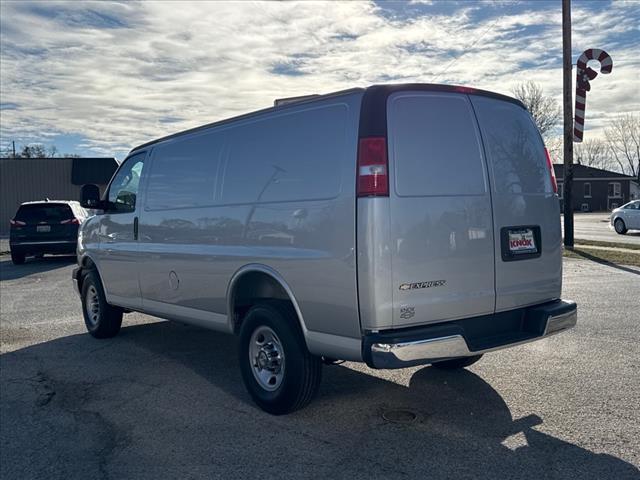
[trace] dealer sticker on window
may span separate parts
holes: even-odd
[[[528,229],[509,230],[508,234],[509,250],[512,254],[537,253],[537,248],[533,231],[532,229],[526,228]]]

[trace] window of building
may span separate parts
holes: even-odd
[[[589,183],[584,183],[584,185],[583,196],[586,198],[591,198],[591,184]]]
[[[610,182],[608,185],[608,196],[611,198],[620,198],[621,196],[621,184],[618,182]]]

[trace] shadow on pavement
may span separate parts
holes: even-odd
[[[636,269],[631,268],[608,261],[601,258],[588,253],[583,250],[579,248],[575,248],[571,251],[579,256],[597,263],[617,269],[623,271],[637,275],[640,275],[640,271]]]
[[[236,343],[233,337],[165,321],[124,328],[117,338],[100,342],[85,334],[69,336],[1,355],[1,439],[0,477],[5,478],[213,478],[490,478],[578,478],[582,479],[639,478],[636,467],[613,456],[592,452],[541,431],[544,420],[531,411],[517,420],[497,391],[472,371],[444,372],[428,367],[415,371],[408,387],[342,366],[326,367],[319,397],[307,408],[288,416],[274,417],[261,412],[251,402],[242,385],[237,363]],[[388,423],[381,414],[394,408],[414,412],[418,419],[408,424]]]
[[[26,263],[19,265],[14,265],[8,255],[0,258],[0,280],[12,280],[21,278],[36,273],[41,273],[63,267],[76,262],[76,255],[66,255],[46,256],[42,258],[27,257]]]

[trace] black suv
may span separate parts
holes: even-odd
[[[43,256],[48,253],[70,254],[76,251],[78,229],[80,224],[89,216],[87,212],[78,202],[68,201],[40,201],[23,203],[19,208],[14,218],[10,222],[10,243],[11,257],[14,264],[23,264],[27,255]]]

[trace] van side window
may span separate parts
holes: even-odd
[[[128,158],[116,174],[109,188],[108,199],[112,213],[125,213],[135,211],[140,179],[141,178],[145,155],[145,153],[140,153]]]
[[[229,154],[222,180],[222,189],[220,200],[223,204],[313,200],[333,198],[340,194],[342,176],[341,171],[345,159],[348,109],[343,103],[275,116],[242,125],[229,131]]]
[[[214,204],[218,171],[222,150],[224,130],[220,132],[207,132],[189,136],[158,145],[153,151],[151,161],[147,186],[145,205],[147,209],[153,210],[205,206]]]
[[[391,131],[390,154],[394,160],[395,184],[396,193],[400,196],[477,195],[486,193],[485,175],[482,161],[481,146],[479,134],[470,104],[466,96],[446,94],[407,94],[393,97],[389,106],[389,122]]]

